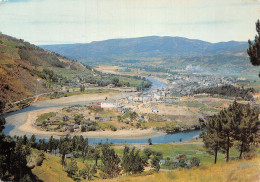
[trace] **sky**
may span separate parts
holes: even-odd
[[[149,36],[176,36],[202,40],[211,42],[234,41],[246,41],[249,39],[253,39],[256,34],[255,23],[260,17],[260,0],[0,0],[0,31],[5,34],[13,36],[17,38],[25,40],[38,45],[76,43],[87,43],[95,41],[118,38],[127,38]]]

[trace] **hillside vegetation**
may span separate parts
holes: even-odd
[[[54,95],[58,95],[56,91],[60,91],[63,86],[67,86],[68,91],[70,86],[75,86],[84,91],[85,89],[85,85],[99,86],[103,87],[111,84],[116,87],[134,87],[138,89],[142,89],[151,87],[151,82],[147,81],[144,77],[136,76],[125,76],[121,75],[105,74],[96,70],[91,67],[69,59],[56,53],[44,50],[21,39],[17,39],[0,33],[0,103],[6,103],[6,110],[14,110],[16,106],[13,106],[12,102],[20,101],[26,98],[28,100],[20,102],[18,108],[26,106],[34,100],[33,96],[44,93],[55,92]]]
[[[202,157],[200,166],[189,169],[185,168],[178,168],[172,171],[165,172],[163,168],[159,173],[148,171],[132,175],[120,176],[116,178],[110,179],[102,179],[97,173],[93,179],[93,181],[106,181],[110,182],[115,181],[121,182],[122,181],[137,181],[143,182],[147,181],[156,182],[179,181],[185,181],[204,182],[211,181],[215,182],[222,181],[246,181],[251,182],[259,180],[259,164],[260,160],[259,157],[249,160],[235,160],[225,164],[224,159],[215,165],[213,163],[213,157],[207,154],[203,146],[195,142],[196,143],[170,144],[160,144],[149,146],[145,145],[141,147],[148,147],[157,152],[162,152],[164,156],[171,156],[173,152],[179,154],[183,152],[189,156],[195,156],[198,151],[204,153],[199,155],[207,155],[207,157]],[[57,157],[44,153],[45,159],[41,166],[35,166],[32,170],[33,174],[37,176],[40,180],[53,182],[56,181],[73,181],[73,179],[68,176],[61,164],[61,158]],[[121,158],[123,155],[123,146],[114,146],[116,151]],[[84,165],[83,163],[78,161],[77,164],[80,170]],[[32,153],[39,155],[41,152],[35,149]],[[68,163],[71,159],[67,159]],[[83,178],[81,181],[85,181]]]
[[[226,164],[219,164],[208,166],[202,166],[197,168],[187,169],[183,169],[173,172],[164,172],[156,173],[151,175],[143,176],[126,176],[121,178],[109,180],[96,180],[98,181],[115,182],[113,181],[121,182],[125,181],[152,182],[168,182],[172,181],[177,182],[219,182],[229,182],[233,181],[248,182],[253,182],[258,181],[260,177],[259,174],[259,166],[260,158],[255,158],[257,159],[249,160],[234,161]]]
[[[89,71],[84,65],[73,61],[54,53],[44,50],[25,41],[16,39],[6,35],[0,34],[0,89],[1,93],[0,97],[0,101],[5,102],[10,102],[19,100],[33,95],[47,92],[51,91],[51,82],[54,81],[53,79],[58,77],[56,74],[57,70],[61,70],[75,72],[82,72]],[[59,77],[61,77],[62,77],[61,73]]]

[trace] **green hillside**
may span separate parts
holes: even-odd
[[[53,83],[58,81],[57,79],[65,81],[65,78],[70,76],[74,74],[84,73],[85,74],[92,74],[92,71],[87,67],[82,64],[68,59],[59,55],[42,49],[36,46],[22,40],[16,39],[12,37],[6,35],[0,34],[0,89],[1,93],[0,97],[0,101],[5,102],[10,102],[20,100],[24,98],[32,96],[36,94],[44,93],[49,92],[53,89]]]
[[[22,101],[23,99],[27,99],[25,103],[21,102],[19,108],[27,105],[33,100],[32,96],[55,91],[59,91],[64,86],[68,88],[74,86],[79,89],[82,83],[102,87],[113,83],[116,87],[127,86],[139,88],[149,88],[152,84],[141,77],[122,76],[110,74],[104,74],[86,65],[69,59],[56,53],[44,50],[21,39],[17,39],[0,33],[0,102],[6,103],[6,110],[12,109],[13,105],[12,103],[16,101]]]

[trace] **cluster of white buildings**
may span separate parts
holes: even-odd
[[[186,74],[181,73],[173,75],[169,74],[167,78],[169,82],[168,89],[172,94],[189,95],[191,94],[198,89],[203,88],[218,86],[227,85],[231,85],[235,83],[237,79],[230,77],[224,77],[219,75],[209,74]]]

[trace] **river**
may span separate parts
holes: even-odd
[[[86,105],[90,103],[90,102],[76,102],[71,103],[59,104],[54,102],[50,103],[47,101],[42,101],[44,102],[39,102],[21,110],[6,114],[5,117],[7,122],[4,130],[5,134],[10,135],[12,136],[17,135],[21,136],[26,134],[27,135],[31,137],[32,133],[27,133],[19,130],[19,127],[25,123],[27,119],[27,116],[28,112],[42,109],[47,108],[63,107],[78,104],[82,105]],[[185,132],[173,134],[169,134],[157,137],[153,137],[151,138],[153,143],[162,143],[179,142],[179,140],[185,141],[190,140],[195,137],[201,133],[201,131],[193,131],[189,132]],[[147,143],[147,138],[143,139],[115,139],[111,138],[107,140],[110,142],[117,143]],[[166,84],[151,77],[147,77],[147,79],[153,83],[153,84],[152,88],[144,92],[149,92],[155,90],[165,87],[166,87]],[[106,138],[89,138],[89,143],[97,143],[102,141],[106,141]],[[35,133],[36,137],[39,138],[49,138],[48,134],[47,136],[41,135],[37,135],[37,133]]]

